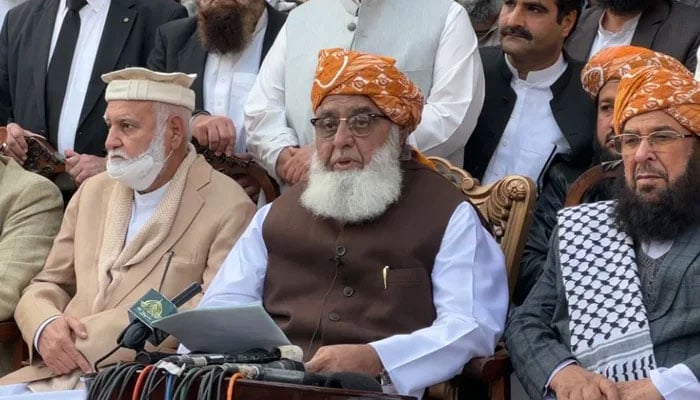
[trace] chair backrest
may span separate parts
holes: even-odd
[[[598,186],[602,181],[615,179],[618,174],[618,170],[622,164],[622,160],[615,160],[601,163],[590,168],[578,177],[570,187],[566,196],[564,206],[569,207],[578,205],[582,203],[585,196],[594,188]]]
[[[428,157],[434,164],[438,172],[460,189],[478,209],[490,226],[496,240],[500,244],[505,256],[510,292],[512,296],[518,277],[520,260],[527,237],[535,202],[536,190],[534,183],[530,178],[522,176],[507,176],[492,184],[481,186],[478,180],[462,169],[454,166],[448,160],[438,157]]]

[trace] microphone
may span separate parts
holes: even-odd
[[[326,376],[319,374],[305,372],[303,363],[290,360],[280,360],[272,363],[257,365],[250,364],[246,365],[237,365],[233,364],[247,379],[294,384],[316,386],[324,386],[327,380]]]
[[[160,344],[168,335],[168,334],[153,327],[153,322],[167,316],[177,313],[177,307],[181,306],[203,290],[201,286],[198,282],[194,282],[186,288],[170,301],[152,288],[134,304],[128,311],[131,323],[122,331],[117,339],[117,343],[122,347],[134,350],[138,352],[143,350],[146,340],[154,345]]]
[[[374,378],[368,375],[346,372],[337,372],[329,375],[324,385],[325,387],[345,389],[368,391],[382,392],[381,384]]]

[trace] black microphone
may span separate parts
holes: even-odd
[[[356,390],[369,391],[382,392],[381,384],[374,378],[368,375],[348,372],[337,372],[329,375],[324,385],[325,387],[345,389]]]
[[[169,334],[154,328],[152,324],[154,321],[177,312],[177,307],[181,306],[203,290],[201,286],[198,282],[194,282],[186,288],[171,300],[168,300],[159,293],[152,289],[143,296],[128,310],[131,322],[120,334],[117,339],[117,343],[122,347],[134,350],[138,352],[143,350],[146,340],[155,345],[160,344]]]
[[[324,386],[327,380],[326,376],[319,374],[305,372],[303,363],[291,360],[284,359],[270,363],[259,365],[238,365],[238,371],[243,374],[246,378],[263,381],[276,382],[294,384],[316,386]]]

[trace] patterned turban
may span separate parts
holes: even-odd
[[[321,50],[311,93],[312,109],[316,110],[327,95],[364,95],[369,97],[391,121],[400,126],[407,127],[411,133],[420,122],[423,105],[423,96],[420,90],[409,78],[396,68],[394,59],[387,57],[374,55],[338,48]]]
[[[691,75],[654,66],[651,66],[636,70],[631,74],[623,76],[618,87],[613,114],[613,121],[615,133],[620,134],[626,121],[635,116],[654,111],[663,111],[691,132],[700,135],[700,82],[695,81]]]
[[[604,49],[596,53],[588,62],[584,67],[581,73],[581,81],[584,89],[594,98],[596,97],[603,86],[610,81],[618,81],[626,74],[633,70],[647,66],[656,66],[682,73],[691,74],[679,61],[672,57],[649,49],[635,46],[617,46]]]

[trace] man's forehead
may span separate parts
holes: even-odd
[[[337,113],[340,112],[351,112],[362,109],[373,110],[378,110],[377,105],[373,102],[369,96],[361,95],[329,95],[321,103],[316,112],[317,114],[333,112]]]
[[[673,130],[679,133],[690,133],[676,119],[662,111],[657,110],[636,115],[628,119],[623,126],[622,133],[628,133],[645,134],[651,132],[663,130]]]
[[[108,102],[105,114],[105,118],[110,117],[118,117],[127,115],[127,114],[133,117],[145,118],[154,114],[154,102],[150,101],[115,100]]]

